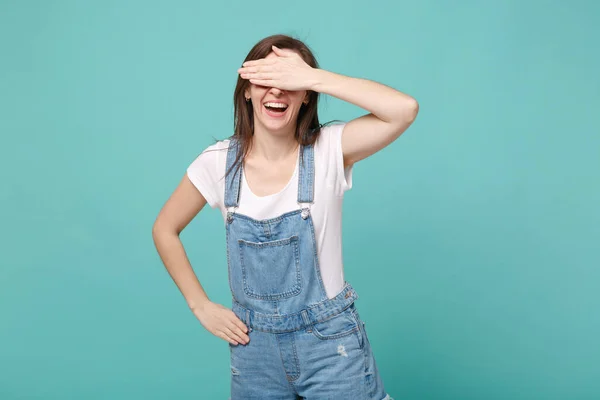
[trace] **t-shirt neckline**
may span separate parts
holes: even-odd
[[[286,184],[282,189],[275,193],[263,196],[259,196],[254,193],[250,187],[246,179],[245,169],[242,163],[242,181],[243,187],[245,187],[250,195],[257,199],[267,199],[278,196],[287,190],[294,181],[296,181],[296,177],[298,173],[299,166],[300,154],[301,146],[298,146],[296,157],[295,168],[293,173],[291,177]]]

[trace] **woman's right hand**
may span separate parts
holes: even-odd
[[[244,323],[235,315],[232,310],[214,302],[208,301],[200,308],[192,311],[201,323],[209,332],[218,337],[229,342],[230,344],[235,345],[240,343],[245,344],[249,343],[249,338],[247,334],[248,330]]]

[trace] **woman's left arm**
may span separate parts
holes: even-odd
[[[342,134],[342,147],[345,165],[351,165],[374,154],[394,141],[409,127],[416,118],[419,108],[417,101],[412,97],[382,84],[369,80],[344,76],[321,69],[314,69],[314,83],[311,90],[330,95],[358,106],[370,112],[347,123]]]

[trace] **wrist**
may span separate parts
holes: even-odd
[[[322,92],[326,86],[327,81],[330,77],[330,73],[325,70],[317,68],[313,68],[313,72],[312,83],[310,86],[310,90],[317,92]]]
[[[211,302],[208,298],[203,298],[201,299],[196,299],[188,301],[188,306],[192,312],[200,312],[204,311],[205,307]]]

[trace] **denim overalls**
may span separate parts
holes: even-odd
[[[358,296],[347,281],[341,293],[329,300],[321,278],[310,206],[313,202],[314,162],[313,146],[301,146],[298,185],[298,209],[268,220],[257,220],[235,212],[240,200],[241,170],[236,164],[227,176],[225,185],[226,229],[229,284],[232,292],[232,310],[249,329],[249,344],[229,345],[231,356],[231,399],[297,399],[299,395],[308,400],[321,399],[381,400],[390,399],[383,387],[365,330],[354,303]],[[227,153],[226,172],[234,163],[239,146],[233,137]]]

